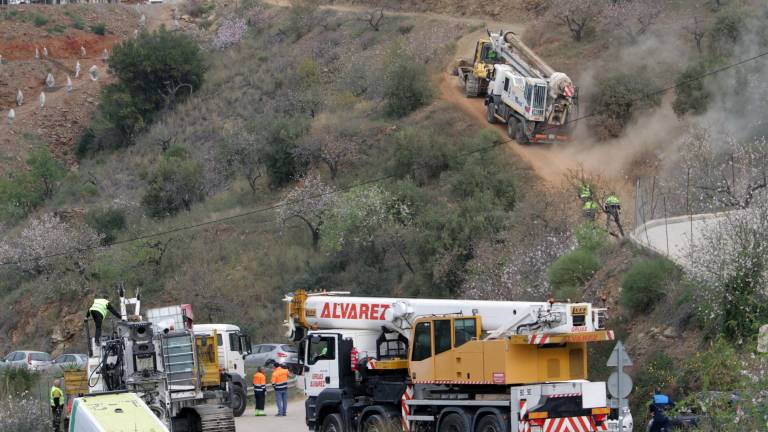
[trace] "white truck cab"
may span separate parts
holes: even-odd
[[[251,352],[251,344],[249,336],[241,331],[239,327],[231,324],[194,324],[193,329],[195,334],[207,335],[211,335],[216,331],[219,363],[219,367],[225,371],[237,374],[245,378],[244,357]]]

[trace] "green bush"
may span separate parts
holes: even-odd
[[[432,100],[433,94],[432,84],[429,80],[429,75],[423,62],[418,62],[418,57],[414,55],[403,40],[397,40],[391,46],[384,59],[384,75],[383,80],[385,104],[384,108],[387,115],[397,118],[404,117],[419,108],[427,104]]]
[[[166,155],[159,163],[155,171],[150,175],[148,187],[142,200],[142,204],[145,208],[145,212],[152,217],[159,218],[173,215],[182,210],[189,211],[194,203],[204,199],[203,166],[199,162],[189,159],[186,155],[178,156],[180,152],[173,151],[173,156]]]
[[[729,56],[733,54],[733,47],[742,40],[745,23],[745,17],[742,12],[736,9],[731,9],[718,14],[716,19],[709,31],[709,43],[708,47],[711,54],[717,56]]]
[[[608,139],[620,136],[624,129],[636,115],[646,110],[659,106],[661,102],[661,94],[657,92],[658,88],[652,80],[639,71],[632,73],[618,73],[597,79],[600,85],[590,101],[591,112],[595,114],[590,121],[591,128],[599,139]]]
[[[107,30],[106,29],[106,25],[103,23],[98,23],[90,26],[90,29],[92,33],[102,36],[106,34]]]
[[[605,247],[608,243],[609,233],[603,228],[590,221],[579,226],[575,232],[575,236],[579,247],[592,252],[596,252]]]
[[[620,297],[620,304],[634,314],[649,312],[657,302],[666,296],[670,279],[676,276],[677,271],[675,265],[664,257],[642,259],[634,263],[622,280],[621,285],[622,289]]]
[[[40,373],[31,371],[25,368],[17,367],[0,368],[0,390],[3,396],[12,395],[19,395],[31,391],[40,379]]]
[[[16,221],[22,218],[52,196],[57,184],[66,174],[66,170],[60,162],[55,159],[46,146],[41,146],[31,152],[27,160],[28,170],[12,173],[6,179],[0,179],[0,219],[8,221]]]
[[[555,292],[564,292],[573,291],[573,288],[581,288],[589,281],[600,266],[599,259],[590,251],[583,248],[578,248],[557,259],[549,268],[547,273],[550,284]],[[570,298],[575,298],[571,292]]]
[[[115,47],[109,61],[109,70],[120,79],[118,83],[107,86],[103,92],[100,107],[101,118],[108,127],[96,128],[98,141],[107,141],[116,136],[115,142],[107,142],[106,144],[119,146],[131,144],[136,134],[151,124],[155,114],[161,110],[169,108],[198,89],[203,82],[204,70],[203,58],[198,45],[190,36],[180,32],[169,32],[163,28],[153,33],[144,32],[136,39],[127,40]]]
[[[44,26],[50,21],[45,17],[39,14],[34,16],[33,21],[34,25],[40,27]]]
[[[296,156],[297,141],[308,131],[308,123],[302,120],[289,118],[278,120],[274,123],[267,133],[264,145],[263,156],[264,165],[270,182],[270,186],[276,188],[289,183],[302,175],[306,169],[306,162]]]
[[[291,0],[288,10],[288,22],[287,29],[288,33],[293,35],[296,40],[311,32],[316,23],[319,4],[319,0]]]
[[[458,164],[457,156],[461,151],[459,142],[455,140],[450,140],[433,130],[413,127],[408,127],[396,133],[392,138],[389,146],[390,154],[387,170],[389,174],[401,177],[409,176],[421,185],[439,177],[441,173],[450,169]]]
[[[104,235],[103,244],[111,244],[115,240],[118,233],[126,228],[126,219],[125,212],[120,209],[111,208],[91,210],[86,216],[86,223],[99,233]]]
[[[706,81],[698,78],[709,71],[717,67],[722,65],[722,61],[716,58],[709,58],[688,65],[685,70],[680,73],[676,80],[675,94],[676,96],[672,106],[675,113],[681,117],[689,113],[696,115],[703,114],[708,109],[712,95],[710,91],[706,86]]]
[[[72,27],[78,30],[83,30],[85,27],[85,25],[82,20],[78,19],[73,19],[73,20],[71,24]]]

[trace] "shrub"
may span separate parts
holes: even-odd
[[[18,396],[30,391],[31,391],[40,378],[40,374],[29,370],[25,368],[11,367],[0,369],[0,391],[3,396],[14,395]],[[0,429],[1,430],[13,430],[11,429]],[[0,410],[0,412],[8,412],[4,411]]]
[[[136,39],[127,40],[115,47],[110,59],[109,66],[110,71],[119,78],[119,83],[109,85],[102,94],[101,113],[103,118],[119,136],[119,140],[114,144],[121,145],[130,144],[136,134],[152,122],[155,113],[163,109],[172,107],[175,103],[197,90],[203,82],[204,68],[203,59],[199,47],[190,36],[180,32],[170,32],[162,28],[158,31],[150,33],[144,32]],[[101,135],[108,136],[111,129],[105,128]]]
[[[688,65],[685,70],[680,73],[676,80],[675,94],[676,96],[672,106],[675,113],[681,117],[689,113],[696,115],[703,114],[708,108],[712,95],[710,91],[706,86],[706,81],[698,78],[715,66],[719,65],[720,62],[713,59],[708,59]]]
[[[578,248],[557,259],[550,267],[547,272],[550,284],[555,292],[560,291],[567,291],[584,286],[591,278],[598,269],[600,265],[599,261],[591,251],[582,248]]]
[[[117,234],[126,227],[126,219],[125,212],[120,209],[111,208],[91,210],[86,216],[86,223],[97,232],[103,235],[103,244],[111,244],[116,238]]]
[[[49,411],[42,411],[40,402],[36,398],[26,395],[14,397],[9,395],[4,394],[0,401],[0,410],[3,414],[0,418],[0,430],[4,431],[25,432],[38,432],[50,429],[50,418]]]
[[[53,195],[53,191],[58,183],[66,174],[66,170],[52,155],[46,146],[42,146],[32,152],[27,160],[28,170],[14,173],[7,178],[0,180],[0,218],[10,221],[15,221],[22,218]]]
[[[391,154],[387,168],[389,173],[400,177],[410,176],[420,185],[439,177],[441,173],[452,168],[457,162],[457,155],[460,151],[459,144],[457,140],[449,140],[432,130],[409,127],[397,132],[393,137],[389,147]]]
[[[306,133],[308,126],[306,122],[302,120],[289,118],[276,121],[267,133],[263,155],[263,161],[270,183],[270,187],[280,187],[303,175],[307,165],[305,161],[296,156],[297,142]]]
[[[200,201],[204,198],[203,167],[199,162],[189,159],[184,152],[168,150],[168,154],[160,161],[155,172],[150,175],[149,185],[141,202],[149,216],[158,218],[173,215],[182,210],[190,210],[193,203]]]
[[[45,17],[39,14],[34,16],[33,21],[34,25],[40,27],[45,26],[48,22],[49,20]]]
[[[71,24],[73,28],[80,30],[83,30],[85,27],[85,25],[82,20],[78,19],[73,19],[72,24]]]
[[[590,122],[592,128],[599,139],[605,139],[618,137],[633,118],[643,111],[659,106],[661,101],[661,95],[655,92],[657,88],[654,82],[639,72],[631,73],[619,73],[597,80],[600,84],[597,91],[590,100],[591,112],[595,114]]]
[[[576,230],[575,235],[579,247],[594,252],[598,251],[607,245],[609,235],[607,231],[594,223],[588,223],[581,224]]]
[[[426,68],[423,63],[418,62],[413,54],[402,39],[398,39],[391,46],[384,59],[384,87],[385,109],[386,114],[393,117],[400,118],[429,103],[433,96],[433,90]]]
[[[644,259],[634,263],[622,280],[621,285],[622,289],[619,303],[631,312],[636,314],[650,311],[657,302],[666,295],[668,282],[676,274],[676,268],[672,262],[667,259],[661,257]]]
[[[742,32],[745,26],[745,16],[737,10],[733,9],[718,14],[716,19],[709,31],[710,37],[709,51],[714,55],[719,56],[730,56],[733,52],[733,48],[742,38]]]
[[[106,34],[106,25],[103,23],[98,23],[90,26],[90,29],[92,33],[102,36]]]
[[[318,0],[291,0],[288,15],[288,32],[294,36],[297,40],[312,31],[316,21],[316,17],[319,6]]]
[[[213,47],[216,49],[225,49],[238,44],[244,36],[247,30],[247,27],[245,19],[235,17],[231,18],[226,18],[219,27],[213,42]]]

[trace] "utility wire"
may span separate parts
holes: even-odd
[[[64,251],[21,260],[0,262],[0,266],[17,265],[25,262],[42,260],[92,250],[101,249],[167,235],[183,231],[195,229],[219,223],[230,221],[265,212],[309,200],[352,190],[358,188],[399,177],[395,174],[390,174],[377,177],[350,185],[288,202],[282,201],[263,207],[230,216],[210,220],[194,224],[175,227],[167,230],[137,236],[113,242],[107,245],[89,247]],[[717,68],[682,82],[643,95],[626,102],[633,103],[703,79],[708,77],[762,58],[768,55],[767,51],[748,58]],[[488,151],[507,143],[514,142],[513,138],[503,139],[493,144],[458,154],[457,159]],[[602,109],[568,121],[564,124],[569,124],[592,117],[608,110]],[[277,220],[258,221],[257,224],[272,222]],[[425,169],[427,165],[423,164],[415,169]]]

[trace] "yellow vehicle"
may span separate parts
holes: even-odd
[[[494,69],[494,64],[503,63],[503,59],[499,55],[499,54],[493,47],[490,39],[480,39],[477,43],[472,61],[463,60],[459,60],[456,68],[454,72],[459,78],[461,84],[464,88],[467,97],[477,97],[486,94],[490,77]]]

